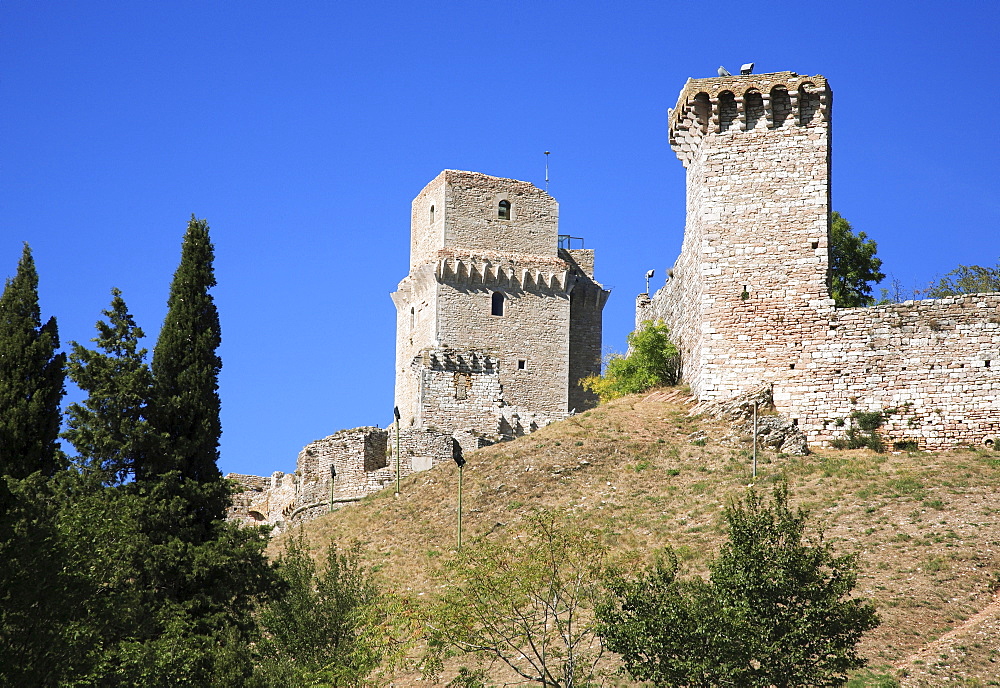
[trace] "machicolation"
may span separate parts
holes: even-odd
[[[879,413],[884,418],[878,431],[887,444],[929,449],[986,444],[1000,432],[1000,294],[979,294],[862,308],[836,308],[829,292],[830,144],[832,94],[824,77],[781,73],[689,80],[669,118],[669,143],[687,170],[687,218],[681,252],[664,286],[653,295],[639,295],[635,321],[662,320],[669,326],[682,355],[684,378],[701,401],[725,400],[764,387],[770,388],[776,410],[804,432],[810,444],[826,445],[846,437],[862,413]]]
[[[397,468],[403,477],[487,444],[525,434],[595,404],[596,398],[575,383],[600,369],[602,311],[609,294],[594,278],[594,251],[589,249],[571,249],[559,234],[557,201],[530,183],[447,169],[424,188],[412,204],[410,270],[392,296],[397,312],[395,403],[401,419],[388,429],[370,427],[345,430],[308,445],[299,455],[295,473],[276,473],[270,478],[230,475],[246,488],[235,497],[230,518],[279,526],[307,520],[394,482]]]

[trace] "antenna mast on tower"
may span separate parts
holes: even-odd
[[[549,159],[550,151],[544,151],[545,159],[545,190],[548,194],[549,184],[549,170],[548,163]]]

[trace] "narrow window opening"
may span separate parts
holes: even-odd
[[[526,360],[521,359],[523,360],[518,360],[518,370],[522,370],[526,369]]]
[[[798,419],[792,419],[792,423],[793,427],[798,427]]]
[[[817,241],[815,241],[811,243],[811,248],[814,249],[814,250],[819,248],[819,242]]]
[[[410,330],[414,329],[415,325],[415,308],[411,306],[410,315]]]
[[[741,300],[747,300],[749,297],[749,285],[743,285],[741,294],[740,296]]]
[[[500,292],[494,292],[492,296],[492,301],[491,314],[494,316],[504,316],[504,294]]]
[[[498,205],[498,219],[509,220],[510,218],[511,205],[509,201],[505,200],[501,200]]]
[[[435,218],[435,206],[431,204],[429,211],[429,217],[430,223],[434,224]]]
[[[987,368],[991,367],[991,360],[985,360],[984,363]]]
[[[471,386],[471,374],[469,373],[456,372],[454,375],[454,387],[455,389],[454,396],[456,400],[467,400]]]
[[[795,369],[795,364],[793,363],[792,362],[789,366],[790,369],[793,370]]]

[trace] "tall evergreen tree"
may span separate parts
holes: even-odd
[[[0,474],[20,478],[39,470],[46,476],[54,475],[64,463],[57,444],[60,421],[60,401],[64,393],[64,371],[65,355],[58,352],[59,340],[56,321],[54,316],[42,325],[38,300],[38,276],[29,246],[25,244],[15,277],[7,280],[0,301]]]
[[[69,376],[89,397],[82,403],[73,403],[68,409],[68,430],[62,435],[74,445],[84,466],[101,473],[107,483],[120,483],[133,473],[136,465],[142,465],[150,447],[151,433],[147,416],[152,387],[152,374],[146,361],[147,349],[139,348],[138,341],[145,336],[130,314],[119,290],[113,289],[110,309],[103,312],[109,321],[99,320],[96,325],[99,336],[91,340],[97,344],[97,350],[90,350],[74,341],[68,365]]]
[[[174,276],[168,301],[168,311],[154,350],[152,363],[153,387],[152,426],[161,444],[151,455],[145,466],[137,467],[137,479],[152,479],[177,470],[181,478],[199,483],[208,488],[191,495],[193,507],[199,512],[203,523],[223,517],[229,496],[217,467],[219,438],[221,434],[218,376],[222,362],[216,351],[222,341],[218,313],[209,289],[216,285],[213,266],[214,253],[207,222],[191,218],[184,237],[180,264]]]

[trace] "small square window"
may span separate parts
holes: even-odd
[[[526,360],[521,359],[523,360],[518,360],[518,370],[522,370],[526,369]]]

